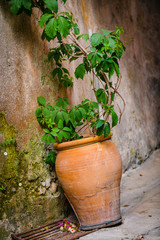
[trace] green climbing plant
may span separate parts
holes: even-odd
[[[15,145],[16,143],[16,139],[11,139],[13,138],[3,141],[5,142],[0,143],[1,146],[6,146]]]
[[[66,98],[57,98],[55,106],[47,105],[45,98],[41,96],[37,99],[39,106],[36,111],[36,116],[38,121],[42,127],[44,132],[42,139],[47,145],[59,142],[74,140],[82,137],[80,134],[80,130],[89,128],[91,134],[104,135],[105,137],[109,135],[112,128],[117,125],[118,121],[121,117],[123,111],[120,110],[119,118],[114,108],[114,103],[115,95],[118,95],[122,100],[125,107],[124,100],[118,91],[121,78],[119,66],[119,62],[125,49],[124,43],[120,39],[120,35],[124,32],[122,27],[120,28],[116,26],[114,31],[110,31],[102,29],[100,33],[94,33],[90,36],[87,34],[80,34],[80,30],[76,21],[75,21],[72,13],[66,11],[60,12],[59,9],[59,4],[65,4],[67,0],[9,0],[10,9],[14,15],[22,13],[23,11],[30,16],[33,8],[39,8],[42,14],[39,20],[39,27],[43,29],[41,38],[50,41],[54,40],[58,43],[55,48],[51,48],[47,59],[53,59],[56,65],[56,66],[53,70],[53,77],[57,77],[62,84],[67,88],[73,86],[74,79],[70,74],[67,68],[65,68],[63,62],[67,61],[70,63],[79,59],[79,64],[74,71],[74,77],[83,80],[85,75],[89,73],[92,74],[91,87],[94,93],[96,101],[90,101],[89,99],[85,99],[79,104],[71,108]],[[52,151],[50,151],[46,160],[46,162],[55,161],[56,154]],[[98,79],[99,83],[99,89],[95,87],[95,79]]]

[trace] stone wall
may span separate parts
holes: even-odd
[[[16,139],[16,142],[12,142],[8,145],[1,146],[0,157],[0,196],[1,200],[0,227],[0,234],[2,240],[10,240],[9,236],[11,232],[20,232],[43,223],[51,221],[64,214],[66,204],[58,184],[54,171],[49,171],[49,167],[44,162],[45,153],[43,145],[41,141],[42,132],[35,117],[35,110],[37,106],[36,98],[42,94],[50,103],[54,103],[56,97],[68,94],[69,100],[73,105],[86,97],[92,97],[92,93],[89,89],[90,80],[91,76],[86,77],[83,81],[76,81],[73,90],[69,89],[66,92],[59,84],[56,78],[52,78],[52,70],[54,67],[54,63],[47,60],[47,55],[49,47],[54,46],[54,42],[49,45],[46,41],[41,41],[41,31],[38,26],[38,21],[40,16],[39,12],[35,10],[31,18],[23,14],[18,16],[13,16],[10,12],[8,6],[1,1],[0,6],[0,51],[1,55],[0,62],[0,139],[1,143],[11,139]],[[113,29],[117,26],[123,26],[125,33],[122,40],[134,39],[128,45],[121,62],[122,83],[119,90],[126,102],[126,107],[121,122],[115,129],[113,139],[117,145],[122,157],[124,170],[128,169],[131,165],[144,161],[148,156],[159,144],[159,115],[160,99],[159,94],[160,90],[159,77],[159,40],[160,36],[159,11],[159,2],[155,0],[151,1],[143,0],[72,0],[68,1],[65,8],[74,12],[80,26],[81,32],[88,33],[90,28],[93,32],[98,31],[102,28],[108,30]],[[73,66],[68,66],[73,75]],[[121,106],[121,101],[117,97],[117,103]],[[7,155],[3,155],[6,151]]]

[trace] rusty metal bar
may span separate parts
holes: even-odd
[[[16,234],[12,234],[11,236],[13,240],[73,240],[90,233],[95,231],[97,230],[87,231],[82,231],[73,233],[67,232],[68,231],[62,232],[60,229],[60,225],[57,223],[63,221],[63,219],[60,219],[60,220],[52,222],[48,224],[43,225],[39,227],[26,231],[22,233]]]

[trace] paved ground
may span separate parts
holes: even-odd
[[[122,240],[141,239],[142,235],[144,240],[160,240],[160,150],[155,150],[152,154],[143,164],[139,166],[135,169],[131,169],[124,174],[122,178],[121,195],[121,212],[123,220],[122,224],[116,227],[104,228],[86,236],[80,238],[80,240]]]

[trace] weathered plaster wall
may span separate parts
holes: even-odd
[[[115,29],[115,26],[123,27],[125,32],[121,38],[125,41],[134,38],[126,47],[126,51],[121,61],[120,66],[122,77],[121,85],[119,91],[125,100],[126,104],[125,110],[120,125],[116,127],[113,131],[114,134],[113,139],[117,145],[122,157],[124,170],[136,163],[140,163],[147,158],[151,151],[158,147],[160,142],[160,131],[159,127],[160,123],[160,73],[159,69],[160,55],[160,44],[159,40],[160,36],[160,20],[159,16],[160,4],[157,0],[152,1],[144,0],[92,0],[84,1],[86,0],[76,1],[72,0],[67,3],[69,8],[73,11],[80,24],[82,32],[88,33],[91,28],[92,32],[100,32],[101,28],[109,30]],[[90,95],[87,91],[79,90],[82,89],[82,83],[80,83],[78,88],[74,89],[72,99],[79,99],[79,96],[83,94]],[[122,106],[122,101],[117,97],[117,102],[119,106]],[[87,83],[83,83],[83,89],[89,89]]]
[[[128,46],[125,55],[122,59],[121,67],[122,71],[122,82],[120,91],[126,101],[126,108],[120,125],[114,130],[114,139],[120,150],[123,160],[123,164],[125,169],[134,162],[141,162],[148,156],[149,152],[157,146],[160,142],[159,120],[160,118],[160,91],[159,50],[160,44],[159,40],[160,34],[159,28],[160,24],[159,15],[160,5],[158,1],[138,1],[134,0],[130,1],[125,0],[119,1],[107,1],[99,1],[101,7],[98,10],[96,15],[100,26],[107,28],[118,25],[119,26],[123,26],[125,31],[124,39],[126,40],[132,37],[133,41]],[[98,9],[97,1],[95,3],[95,9]]]
[[[45,154],[43,145],[41,141],[42,131],[37,122],[35,115],[35,111],[37,107],[37,97],[43,95],[47,101],[53,103],[60,93],[63,92],[56,79],[52,78],[53,63],[48,61],[47,55],[49,47],[48,42],[41,42],[41,33],[38,26],[38,21],[41,14],[36,10],[31,18],[25,15],[13,16],[10,12],[9,7],[1,1],[0,4],[0,100],[0,192],[0,239],[5,240],[9,239],[10,232],[21,232],[25,230],[57,219],[64,214],[66,203],[58,184],[54,171],[49,171],[49,167],[44,161]],[[5,141],[12,139],[16,139],[16,143],[12,143],[9,145],[2,145]],[[7,155],[3,155],[6,151]]]
[[[48,62],[47,55],[49,44],[41,41],[40,37],[41,33],[38,27],[39,12],[35,11],[31,18],[24,15],[16,16],[12,16],[7,6],[1,0],[0,7],[0,51],[1,55],[0,66],[0,142],[10,139],[16,138],[17,145],[1,146],[0,161],[1,186],[4,190],[0,191],[1,202],[0,225],[0,234],[2,240],[11,239],[7,236],[12,232],[22,231],[59,217],[63,212],[64,200],[57,185],[57,180],[54,173],[50,173],[48,168],[44,162],[44,155],[43,146],[41,139],[42,132],[35,118],[35,110],[37,106],[36,98],[42,94],[46,99],[52,103],[58,95],[64,95],[64,91],[59,85],[56,79],[53,79],[51,73],[55,63]],[[151,1],[143,0],[68,0],[66,7],[74,12],[80,26],[81,32],[87,32],[90,28],[92,32],[99,31],[101,28],[110,30],[117,26],[123,26],[125,32],[123,39],[135,38],[127,47],[126,52],[121,62],[122,82],[120,91],[126,102],[126,108],[120,125],[115,128],[113,140],[117,145],[122,156],[124,169],[126,169],[133,164],[143,161],[148,155],[153,150],[158,146],[160,137],[159,128],[159,113],[160,101],[159,94],[160,90],[159,77],[159,40],[160,36],[159,11],[159,2],[155,0]],[[77,103],[85,97],[92,97],[89,85],[91,76],[81,81],[76,81],[73,91],[67,90],[70,102]],[[121,101],[117,98],[118,105],[121,105]],[[7,157],[3,154],[7,151]],[[70,68],[73,74],[72,69],[73,65]]]

